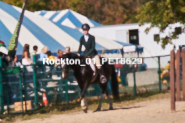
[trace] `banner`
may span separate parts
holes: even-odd
[[[27,1],[29,0],[25,0],[22,8],[22,12],[19,19],[16,27],[11,39],[9,45],[8,49],[8,53],[13,59],[14,57],[15,56],[17,47],[19,34],[21,27],[21,25],[23,20],[24,14],[26,7]]]

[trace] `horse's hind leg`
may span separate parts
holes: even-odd
[[[102,110],[101,109],[102,103],[104,98],[104,94],[103,92],[100,98],[99,104],[97,108],[94,112]]]
[[[109,109],[109,110],[113,110],[113,104],[111,99],[107,91],[106,90],[106,95],[110,106]]]
[[[101,109],[102,103],[104,98],[104,94],[106,94],[106,89],[107,85],[105,84],[101,84],[100,82],[100,86],[102,89],[103,90],[100,98],[99,104],[97,108],[94,112],[102,110]]]

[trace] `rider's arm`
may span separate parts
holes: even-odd
[[[95,38],[93,37],[91,50],[90,48],[89,51],[88,50],[87,55],[90,55],[94,52],[95,48]]]
[[[78,51],[79,54],[81,54],[82,42],[81,38],[80,41],[80,43]]]

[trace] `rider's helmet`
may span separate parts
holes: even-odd
[[[86,23],[82,25],[82,29],[85,30],[89,30],[90,28],[90,26]]]

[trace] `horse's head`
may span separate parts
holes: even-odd
[[[74,64],[76,63],[72,61],[74,61],[80,58],[79,57],[77,54],[73,53],[66,53],[68,54],[64,54],[62,60],[64,61],[62,65],[62,78],[67,78],[69,74],[71,69],[73,69],[76,64]]]

